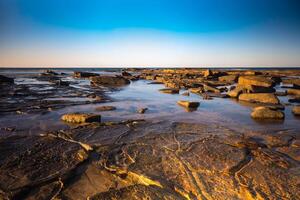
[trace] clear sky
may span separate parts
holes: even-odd
[[[0,0],[0,67],[62,67],[87,66],[116,67],[133,66],[191,67],[256,66],[300,66],[300,0],[295,0]]]

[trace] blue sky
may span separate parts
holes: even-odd
[[[0,0],[0,66],[98,66],[163,66],[167,67],[180,66],[184,67],[219,66],[300,66],[300,2],[296,0],[179,0],[93,0],[86,1],[79,0]]]

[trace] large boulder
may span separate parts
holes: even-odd
[[[264,87],[273,87],[274,85],[274,81],[270,79],[260,76],[240,76],[238,80],[238,84],[243,85],[250,85]]]
[[[14,79],[12,78],[7,77],[2,75],[0,75],[0,84],[3,83],[14,83]]]
[[[198,102],[183,101],[177,101],[177,104],[186,108],[195,108],[199,107],[200,103]]]
[[[256,103],[276,104],[278,104],[281,102],[279,100],[274,94],[270,93],[244,93],[246,94],[241,94],[238,99],[242,101],[246,101]]]
[[[274,108],[269,107],[265,107],[261,106],[262,107],[258,107],[254,108],[253,112],[251,113],[251,117],[257,119],[284,119],[285,116],[283,112],[278,110]]]
[[[270,87],[263,87],[251,85],[237,85],[234,89],[227,93],[229,97],[236,98],[242,93],[274,93],[276,90],[274,88]]]
[[[218,78],[219,81],[228,83],[232,83],[237,82],[238,78],[238,75],[224,75],[226,76],[222,76]]]
[[[93,85],[97,85],[113,87],[123,86],[129,84],[130,82],[129,80],[123,77],[119,76],[95,76],[90,78],[92,86]]]
[[[61,120],[71,123],[86,123],[97,122],[101,122],[101,115],[92,114],[78,113],[69,113],[71,114],[66,114],[61,117]]]

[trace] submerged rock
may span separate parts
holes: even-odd
[[[265,107],[261,106],[263,107],[258,107],[254,108],[253,112],[251,113],[251,117],[257,119],[284,119],[285,116],[283,112],[278,110],[274,108],[269,107]]]
[[[300,106],[294,106],[292,110],[292,113],[295,115],[300,116]]]
[[[112,87],[116,87],[123,86],[131,83],[130,82],[128,79],[127,79],[123,77],[119,76],[95,76],[90,78],[91,82],[91,85],[98,85]]]
[[[165,88],[158,90],[163,93],[170,94],[178,94],[179,93],[179,89],[171,88]]]
[[[247,94],[241,94],[238,99],[242,101],[246,101],[256,103],[276,104],[277,104],[281,103],[280,102],[278,98],[273,94],[269,93],[251,93]]]
[[[177,104],[186,108],[195,108],[199,107],[200,103],[198,102],[183,101],[177,101]]]
[[[111,111],[116,110],[116,107],[114,106],[100,106],[95,109],[98,111]]]
[[[86,123],[97,122],[101,122],[101,115],[92,114],[76,113],[72,113],[70,114],[66,114],[61,117],[62,120],[71,123]]]

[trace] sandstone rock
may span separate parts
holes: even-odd
[[[200,103],[198,102],[183,101],[177,101],[177,104],[186,108],[195,108],[199,107]]]
[[[217,93],[221,93],[222,92],[218,89],[205,84],[203,86],[204,91],[209,92]]]
[[[100,106],[95,109],[98,111],[111,111],[116,110],[116,107],[112,106]]]
[[[296,85],[300,85],[300,78],[286,78],[288,79],[283,79],[282,82],[284,84]]]
[[[278,98],[273,94],[269,93],[252,93],[248,94],[241,94],[238,99],[242,101],[246,101],[256,103],[276,104],[277,104],[281,103],[280,102]]]
[[[9,84],[14,83],[14,79],[12,78],[7,77],[2,75],[0,75],[0,84],[3,83],[11,83]]]
[[[213,75],[212,71],[208,69],[204,71],[203,74],[204,77],[208,77],[212,75]]]
[[[72,114],[66,114],[61,117],[62,120],[71,123],[84,123],[97,122],[101,122],[101,115],[91,114],[74,113],[70,113]]]
[[[273,109],[272,109],[268,107],[263,107],[263,106],[261,107],[256,107],[251,114],[251,117],[257,119],[284,119],[284,115],[285,116],[283,112]]]
[[[158,90],[163,93],[170,94],[178,94],[179,93],[179,89],[171,88],[165,88]]]
[[[89,72],[85,72],[78,71],[74,72],[74,77],[77,78],[88,78],[96,76],[99,76],[99,74]]]
[[[293,114],[295,115],[300,116],[300,106],[294,106],[292,110]]]
[[[300,97],[300,89],[288,89],[287,92],[288,95],[299,95]]]
[[[237,82],[238,78],[238,76],[236,75],[225,75],[227,76],[222,76],[218,78],[219,81],[228,83],[232,83]]]
[[[250,85],[264,87],[272,87],[274,86],[274,82],[271,80],[264,77],[258,76],[240,76],[238,80],[238,84],[243,85]]]
[[[129,84],[130,82],[129,80],[124,78],[125,77],[115,76],[95,76],[90,78],[92,86],[93,85],[100,85],[104,86],[113,87],[123,86]]]
[[[228,96],[232,98],[238,98],[239,95],[243,92],[244,88],[245,87],[237,86],[235,88],[227,93]]]
[[[199,94],[203,93],[203,88],[201,87],[197,88],[190,88],[189,90],[190,92],[195,94]]]

